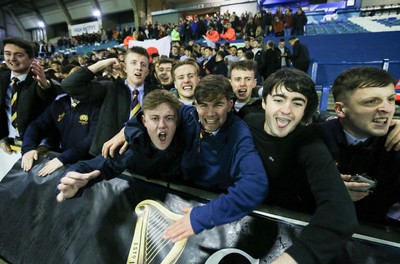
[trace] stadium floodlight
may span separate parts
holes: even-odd
[[[93,12],[93,15],[96,17],[101,17],[101,12],[97,9],[96,8]]]
[[[38,21],[38,25],[40,28],[44,28],[45,27],[45,23],[42,21]]]

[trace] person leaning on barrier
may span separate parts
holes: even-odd
[[[254,146],[253,140],[249,130],[245,123],[232,112],[233,102],[232,88],[228,79],[220,75],[211,75],[205,77],[197,84],[195,92],[195,107],[184,105],[180,107],[178,112],[181,120],[181,128],[184,132],[180,140],[184,142],[185,148],[182,158],[181,167],[183,180],[197,187],[224,193],[204,206],[182,209],[184,216],[165,231],[164,238],[177,241],[198,233],[206,229],[238,220],[258,207],[265,198],[268,188],[268,180],[259,155]],[[139,131],[132,118],[125,127],[125,137],[115,142],[115,146],[109,146],[102,150],[106,153],[120,145],[126,139],[129,143]]]
[[[79,189],[87,185],[89,181],[95,178],[109,180],[118,176],[125,170],[128,169],[132,172],[143,176],[161,178],[165,180],[174,177],[179,174],[179,166],[184,146],[179,138],[183,137],[177,132],[178,120],[177,110],[181,104],[176,97],[167,91],[159,89],[151,92],[144,98],[142,107],[143,111],[133,118],[137,121],[136,125],[142,132],[138,134],[133,138],[128,150],[122,154],[116,153],[114,158],[105,158],[100,155],[91,160],[80,162],[70,167],[58,186],[60,192],[57,197],[57,201],[61,202],[65,199],[74,197]]]
[[[45,165],[38,173],[38,176],[46,176],[52,173],[66,164],[73,164],[77,161],[90,158],[89,150],[96,128],[100,109],[96,106],[79,102],[65,94],[59,96],[42,114],[29,125],[24,137],[22,148],[22,159],[21,166],[24,171],[30,171],[35,162],[39,157],[38,146],[43,139],[48,138],[55,140],[53,150],[60,152],[60,154],[49,161]]]
[[[334,108],[338,118],[325,122],[321,122],[314,125],[318,132],[330,151],[355,204],[359,219],[384,224],[391,222],[387,217],[387,213],[391,205],[400,201],[400,153],[396,145],[398,141],[398,126],[391,128],[395,111],[395,100],[396,94],[395,89],[396,81],[391,74],[384,70],[379,68],[369,66],[367,67],[353,67],[340,74],[335,80],[332,87],[332,91],[335,103]],[[400,222],[397,221],[397,226],[400,226]]]
[[[34,60],[34,47],[32,43],[18,38],[8,38],[3,40],[4,50],[4,58],[8,69],[0,72],[0,90],[1,94],[0,99],[0,148],[5,152],[10,154],[15,150],[19,150],[22,144],[22,140],[25,132],[29,124],[42,113],[47,106],[53,101],[57,94],[57,88],[53,83],[47,80],[43,68]],[[11,146],[15,146],[12,150]]]
[[[313,81],[307,74],[296,69],[282,68],[268,77],[264,84],[262,105],[265,113],[248,114],[245,119],[251,130],[257,149],[261,156],[270,181],[270,193],[265,202],[293,210],[300,211],[312,214],[310,221],[293,243],[283,254],[272,263],[329,263],[351,237],[357,225],[355,210],[345,186],[326,146],[312,131],[309,127],[301,125],[302,121],[309,120],[318,106],[318,98]]]

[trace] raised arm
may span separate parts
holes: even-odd
[[[100,72],[109,66],[115,65],[119,64],[116,58],[101,60],[94,64],[88,67],[82,67],[70,75],[62,81],[61,86],[62,90],[64,91],[72,97],[77,99],[83,102],[90,102],[99,104],[103,101],[105,96],[106,96],[107,82],[93,82],[94,77],[96,73]]]

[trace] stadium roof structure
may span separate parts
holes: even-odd
[[[150,0],[66,0],[0,0],[0,10],[11,15],[12,18],[19,21],[25,30],[39,28],[40,22],[44,23],[44,25],[52,25],[60,23],[75,24],[80,20],[89,18],[94,16],[93,14],[94,10],[97,10],[104,15],[117,13],[136,9],[136,6],[142,4],[146,5],[150,4]],[[172,8],[178,5],[182,5],[182,1],[176,0],[163,0],[162,3],[163,9]],[[188,4],[198,2],[198,1],[188,0],[183,3]]]

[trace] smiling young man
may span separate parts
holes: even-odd
[[[168,90],[172,89],[173,88],[174,82],[172,75],[172,66],[174,62],[174,60],[167,58],[161,58],[160,61],[156,62],[155,64],[155,68],[154,75],[156,79],[162,87]]]
[[[314,84],[310,77],[303,72],[295,69],[284,68],[274,73],[267,78],[264,84],[262,105],[265,111],[261,114],[251,114],[246,116],[245,120],[249,126],[255,141],[256,147],[261,156],[270,181],[270,193],[266,202],[275,205],[312,214],[309,223],[288,249],[272,263],[329,263],[340,250],[351,236],[357,224],[354,208],[338,171],[325,144],[306,127],[302,126],[301,122],[310,118],[316,110],[318,103],[318,98]]]
[[[90,180],[99,177],[108,180],[117,177],[126,169],[138,174],[150,177],[160,177],[164,179],[177,175],[179,171],[180,158],[183,151],[183,144],[177,140],[182,136],[176,133],[178,121],[177,109],[179,108],[180,104],[177,98],[167,91],[159,89],[151,92],[144,98],[142,106],[143,112],[134,117],[137,121],[136,123],[138,127],[147,132],[137,134],[132,141],[128,150],[121,155],[117,155],[113,158],[105,158],[99,156],[91,160],[78,163],[70,167],[58,186],[60,192],[56,199],[61,202],[65,199],[75,196],[79,189],[86,185]]]
[[[199,73],[200,75],[200,68],[197,62],[193,59],[187,59],[183,61],[176,61],[172,66],[172,72],[175,88],[171,90],[179,99],[183,104],[188,105],[192,105],[194,101],[194,94],[196,86],[200,80]]]
[[[320,135],[328,147],[343,178],[357,209],[359,219],[383,224],[392,223],[386,216],[390,206],[400,200],[400,164],[400,152],[392,150],[388,151],[385,145],[389,135],[391,125],[395,110],[395,100],[396,94],[395,89],[396,81],[391,74],[382,69],[374,67],[353,67],[343,72],[336,78],[332,87],[332,91],[335,101],[334,108],[338,118],[330,121],[319,123],[315,126]],[[370,184],[352,182],[352,176],[358,174],[373,180],[377,183],[375,188],[369,190]],[[364,190],[353,190],[364,186]]]
[[[51,103],[56,95],[56,89],[46,78],[43,70],[39,64],[34,59],[34,48],[33,43],[21,39],[13,38],[8,38],[3,41],[4,49],[4,57],[8,70],[2,71],[0,77],[0,106],[0,145],[1,149],[7,153],[11,154],[12,150],[10,145],[21,145],[21,141],[28,125],[43,112],[47,105]],[[14,78],[17,78],[15,84],[15,90],[12,84]]]
[[[19,159],[20,155],[19,150],[22,145],[22,140],[25,132],[29,124],[40,115],[49,104],[53,101],[57,94],[57,89],[51,82],[47,80],[44,72],[40,65],[34,59],[34,48],[33,43],[21,39],[13,38],[8,38],[3,41],[4,49],[4,58],[7,69],[0,72],[0,153],[6,155],[0,159],[3,161],[0,171],[0,181],[15,162]]]
[[[108,67],[119,67],[119,61],[115,58],[101,60],[90,66],[81,68],[63,80],[61,87],[66,92],[72,97],[82,102],[90,102],[101,106],[98,124],[97,128],[90,151],[92,155],[100,155],[103,144],[117,134],[127,120],[138,113],[141,104],[145,95],[159,87],[145,85],[145,79],[149,72],[149,56],[147,52],[144,48],[135,46],[127,50],[125,57],[125,67],[124,69],[127,74],[127,80],[118,79],[115,81],[106,81],[94,82],[92,81],[96,74],[101,72]]]

